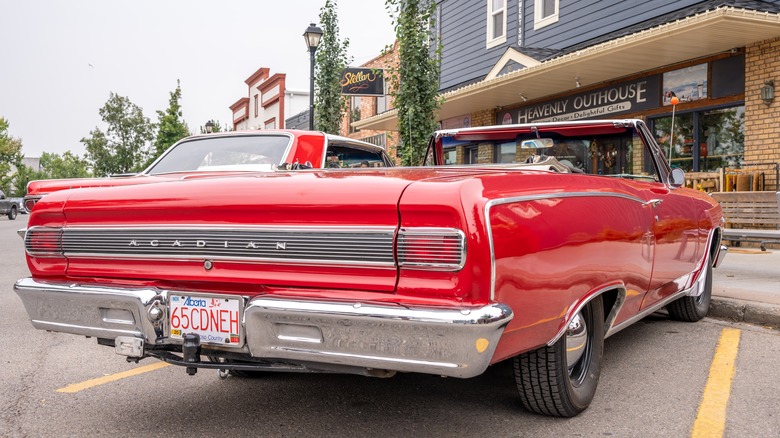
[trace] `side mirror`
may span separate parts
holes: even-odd
[[[676,188],[684,186],[685,182],[685,174],[683,170],[679,168],[674,168],[671,173],[669,182],[672,187]]]

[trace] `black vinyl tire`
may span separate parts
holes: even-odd
[[[599,296],[590,301],[580,313],[587,326],[585,350],[580,359],[574,364],[567,364],[566,333],[552,346],[546,346],[517,356],[514,360],[515,379],[522,403],[525,409],[538,414],[561,417],[573,417],[585,410],[589,405],[594,397],[600,374],[600,370],[603,360],[604,322],[603,299]]]
[[[667,310],[671,318],[678,321],[691,322],[697,322],[706,316],[709,310],[711,300],[712,286],[712,266],[708,259],[705,274],[706,276],[704,290],[698,297],[692,296],[684,296],[674,301],[667,305]]]
[[[16,218],[18,213],[16,207],[12,205],[11,209],[7,215],[9,220],[15,220]]]

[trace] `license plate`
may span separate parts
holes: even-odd
[[[185,334],[194,333],[200,336],[201,344],[207,344],[234,347],[240,347],[242,338],[241,333],[241,322],[242,298],[234,296],[223,296],[200,294],[191,294],[171,293],[169,297],[168,314],[170,337],[174,339],[182,339]]]

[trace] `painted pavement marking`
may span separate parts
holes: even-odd
[[[733,328],[724,328],[721,334],[710,369],[708,380],[704,390],[696,419],[694,423],[691,435],[694,438],[705,437],[710,438],[723,436],[725,427],[727,408],[733,377],[735,373],[735,365],[740,339],[741,331]]]

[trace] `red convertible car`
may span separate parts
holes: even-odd
[[[28,184],[24,204],[29,212],[42,196],[56,191],[73,188],[122,186],[153,183],[178,179],[274,170],[280,167],[298,168],[345,167],[380,167],[393,166],[393,162],[382,147],[361,141],[314,131],[280,130],[264,130],[260,131],[238,131],[190,136],[176,143],[146,169],[138,174],[126,174],[105,178],[66,179],[33,181]]]
[[[634,119],[483,127],[437,132],[429,143],[428,166],[411,168],[281,170],[216,178],[183,179],[143,186],[64,190],[43,197],[32,213],[24,239],[31,278],[20,279],[14,287],[37,329],[89,336],[129,359],[155,358],[185,367],[190,375],[204,367],[239,376],[276,371],[342,372],[382,377],[405,371],[465,378],[481,375],[491,363],[513,360],[519,398],[529,411],[556,416],[575,416],[593,400],[603,361],[604,338],[666,306],[671,319],[696,322],[707,314],[712,287],[712,272],[726,252],[721,243],[721,208],[709,195],[685,188],[683,171],[671,168],[644,123]],[[446,162],[491,151],[509,164],[444,166]],[[206,214],[206,206],[223,205],[220,215]]]

